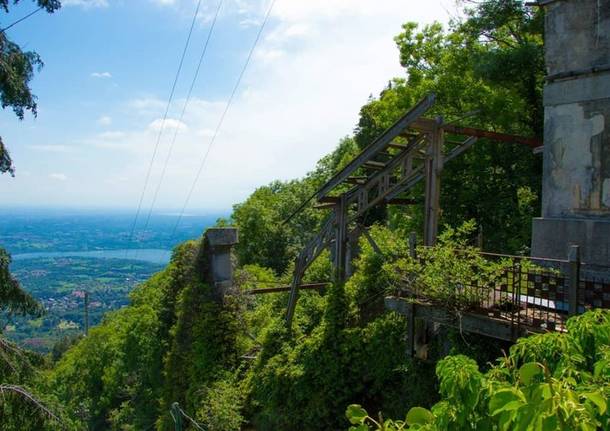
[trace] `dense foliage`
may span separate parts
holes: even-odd
[[[475,5],[465,9],[466,19],[452,23],[447,32],[439,23],[421,27],[415,23],[407,23],[395,39],[407,77],[394,79],[378,99],[372,100],[362,108],[354,139],[363,148],[423,96],[432,91],[437,94],[437,103],[430,115],[443,115],[446,121],[503,132],[541,137],[543,116],[541,95],[544,72],[542,36],[543,28],[542,11],[528,8],[519,0],[465,2]],[[541,160],[532,154],[531,149],[520,145],[483,140],[444,168],[441,192],[441,223],[456,226],[469,219],[476,219],[485,233],[485,248],[496,251],[511,252],[525,251],[529,243],[531,217],[538,214],[541,166]],[[408,209],[390,210],[394,224],[407,226],[409,230],[420,230],[423,214],[420,205]],[[415,198],[421,192],[415,189]]]
[[[22,289],[18,282],[9,271],[10,257],[4,250],[0,248],[0,414],[2,429],[7,431],[28,429],[53,430],[59,426],[67,429],[73,426],[71,422],[62,417],[61,407],[54,398],[46,395],[44,390],[33,390],[32,388],[40,389],[43,380],[40,373],[40,369],[46,366],[44,359],[36,354],[22,349],[5,338],[2,332],[3,325],[2,318],[17,314],[21,315],[40,316],[44,311],[42,306],[27,292]]]
[[[610,396],[610,312],[598,310],[570,319],[567,334],[549,333],[521,339],[511,348],[508,356],[498,359],[497,364],[485,373],[481,373],[476,362],[464,355],[450,356],[437,363],[436,371],[440,384],[439,389],[442,399],[429,410],[421,407],[412,408],[407,414],[405,420],[388,420],[371,418],[359,405],[351,405],[346,412],[352,425],[351,430],[361,431],[375,429],[391,431],[398,430],[572,430],[592,431],[610,428],[610,412],[607,407]]]
[[[218,303],[206,281],[206,256],[201,241],[189,241],[175,249],[170,265],[133,291],[130,305],[110,314],[84,338],[68,349],[37,387],[64,405],[70,421],[93,430],[173,429],[177,406],[208,430],[234,431],[251,426],[259,430],[307,430],[348,428],[349,424],[342,414],[346,405],[353,429],[539,429],[591,429],[608,427],[609,314],[598,311],[569,321],[569,334],[547,334],[519,341],[505,358],[490,367],[486,362],[500,355],[501,344],[443,330],[427,346],[427,361],[406,358],[405,320],[397,314],[383,312],[384,295],[404,285],[427,292],[432,299],[461,310],[480,300],[460,288],[475,278],[483,285],[492,284],[495,269],[479,258],[470,246],[475,220],[483,226],[486,248],[508,252],[525,252],[529,243],[531,216],[537,213],[541,163],[527,147],[484,140],[444,169],[442,195],[442,222],[457,229],[446,228],[436,248],[418,250],[432,265],[425,268],[408,256],[407,232],[421,230],[422,207],[382,209],[364,219],[376,246],[362,238],[353,276],[344,284],[331,284],[322,292],[301,292],[291,334],[284,325],[287,294],[250,296],[247,290],[289,283],[294,257],[325,216],[309,206],[293,214],[319,187],[425,94],[434,91],[439,99],[432,113],[461,124],[526,135],[541,136],[542,40],[542,11],[528,8],[519,0],[465,1],[465,18],[444,29],[439,23],[421,27],[409,22],[395,39],[406,76],[393,79],[385,90],[362,107],[354,136],[347,137],[304,178],[260,187],[244,202],[235,206],[230,222],[240,228],[235,289]],[[306,273],[305,281],[330,280],[329,253],[324,253]],[[368,416],[366,410],[396,418],[408,411],[406,420],[389,421]],[[465,255],[456,256],[456,248],[465,249]]]
[[[9,266],[11,262],[10,255],[4,250],[0,248],[0,313],[6,312],[10,314],[22,314],[20,315],[31,314],[38,315],[42,313],[42,308],[38,302],[27,292],[23,290],[16,279],[12,275],[9,270]]]
[[[315,170],[302,179],[285,182],[275,181],[269,185],[258,188],[245,202],[235,205],[231,221],[240,228],[240,242],[237,247],[237,254],[241,264],[255,264],[273,269],[278,274],[282,274],[288,267],[292,260],[319,225],[324,213],[309,206],[294,215],[295,210],[305,201],[336,172],[346,164],[358,151],[354,139],[344,138],[334,152],[320,160]]]

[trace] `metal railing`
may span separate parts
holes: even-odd
[[[525,257],[481,252],[476,252],[477,256],[490,263],[496,263],[493,275],[485,278],[474,277],[470,280],[462,278],[455,285],[455,300],[463,307],[462,311],[511,322],[518,332],[522,330],[533,332],[556,331],[566,331],[566,320],[572,315],[579,314],[591,309],[600,308],[610,309],[610,280],[602,277],[596,277],[586,270],[587,265],[580,261],[578,246],[571,246],[568,260]],[[416,282],[418,274],[411,274],[398,288],[397,295],[402,296],[409,296],[422,303],[430,303],[451,308],[447,297],[439,297],[432,294]],[[430,264],[425,257],[417,256],[412,247],[411,256],[423,267]],[[466,251],[456,250],[456,257],[459,258],[461,253],[469,253],[472,257],[473,250]]]

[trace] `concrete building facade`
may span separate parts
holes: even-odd
[[[537,257],[566,258],[569,244],[578,244],[581,248],[583,262],[593,266],[610,266],[610,0],[540,0],[540,4],[546,8],[546,31],[545,50],[547,77],[544,93],[545,116],[542,206],[542,217],[533,220],[532,255]]]

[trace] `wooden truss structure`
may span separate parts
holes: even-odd
[[[302,278],[308,267],[327,247],[331,247],[335,277],[335,281],[342,281],[349,275],[352,250],[364,228],[357,222],[366,212],[377,206],[397,204],[402,205],[416,203],[400,196],[424,180],[425,223],[424,228],[424,245],[434,245],[437,236],[440,207],[440,188],[443,166],[467,150],[480,138],[488,138],[500,141],[521,143],[536,148],[541,145],[537,140],[476,129],[461,127],[445,123],[441,117],[430,119],[423,117],[435,104],[435,94],[430,94],[418,103],[327,182],[317,193],[318,208],[328,208],[332,209],[317,235],[313,237],[297,257],[291,286],[286,318],[287,326],[291,326]],[[463,138],[457,141],[445,140],[445,134]]]

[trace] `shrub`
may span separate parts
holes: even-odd
[[[480,372],[476,363],[468,357],[460,355],[447,357],[438,363],[437,371],[442,399],[429,410],[419,407],[411,409],[404,420],[386,421],[372,418],[359,405],[351,405],[347,410],[347,417],[353,425],[350,429],[359,431],[373,429],[392,431],[397,430],[485,430],[489,429],[506,430],[574,430],[593,431],[599,429],[610,429],[610,414],[607,401],[610,397],[610,312],[606,310],[596,310],[568,320],[568,334],[543,334],[520,340],[511,349],[507,357],[499,359],[497,365],[484,374]]]

